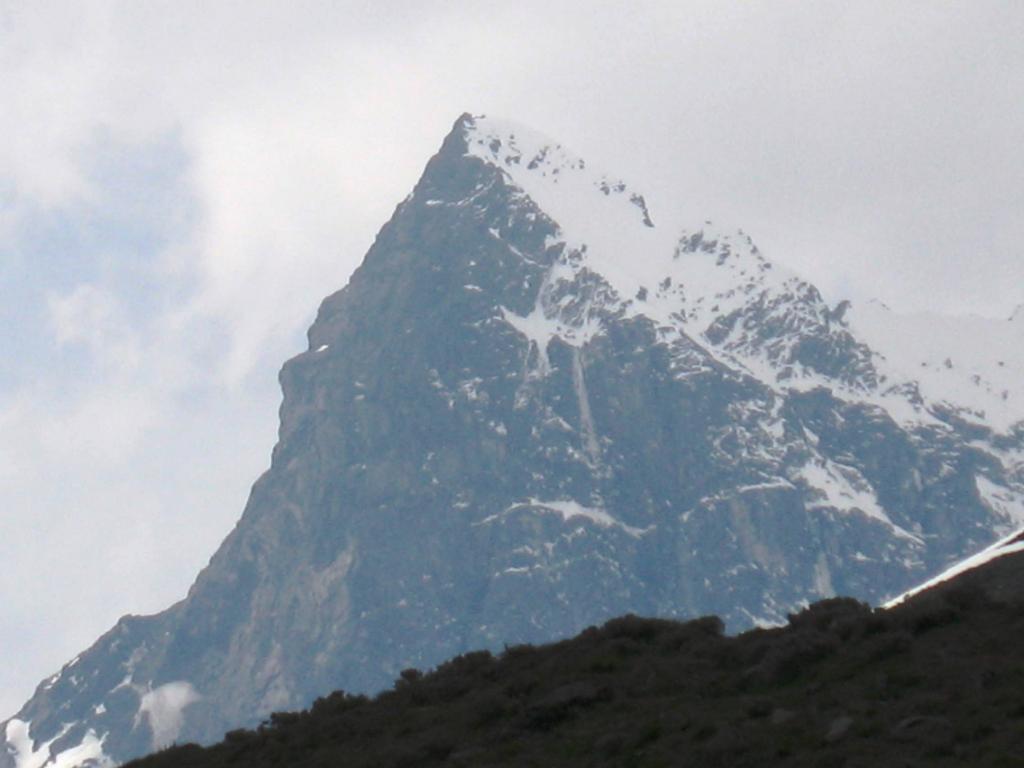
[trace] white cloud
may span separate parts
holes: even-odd
[[[159,419],[157,407],[146,392],[108,390],[95,393],[78,403],[72,412],[62,417],[43,419],[36,423],[41,446],[47,453],[50,460],[66,469],[67,465],[85,457],[91,462],[111,463],[129,460],[133,452],[146,433]]]
[[[136,726],[145,717],[152,732],[152,749],[162,749],[173,743],[178,736],[184,721],[184,709],[203,698],[188,681],[177,681],[162,685],[155,689],[145,692],[142,696],[136,722]]]
[[[95,357],[114,360],[122,368],[129,369],[136,366],[138,355],[138,341],[130,331],[129,323],[116,298],[111,292],[93,284],[81,284],[68,294],[51,294],[48,301],[51,320],[58,345],[80,343],[86,345]]]

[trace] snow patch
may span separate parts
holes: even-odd
[[[108,768],[116,764],[103,751],[103,746],[106,736],[98,737],[93,729],[89,729],[78,745],[55,753],[51,750],[52,745],[68,733],[75,724],[65,724],[57,736],[35,748],[30,733],[31,722],[15,719],[8,721],[5,732],[7,751],[14,763],[15,768],[41,768],[45,766],[55,768],[75,768],[86,765],[96,768]]]
[[[594,317],[589,304],[572,314],[555,298],[555,290],[561,281],[572,281],[572,271],[564,264],[556,264],[548,270],[539,289],[533,310],[525,316],[519,316],[504,307],[500,308],[502,319],[527,340],[531,349],[535,348],[537,353],[536,373],[543,377],[552,370],[548,354],[548,345],[556,338],[575,348],[583,347],[602,331],[600,321]]]
[[[967,316],[945,316],[934,314],[897,314],[878,302],[868,302],[852,309],[848,314],[849,326],[854,333],[880,355],[879,367],[893,380],[913,382],[927,403],[952,405],[965,418],[1005,432],[1024,419],[1024,324],[1013,319],[1006,320]]]
[[[550,370],[547,355],[547,347],[553,339],[557,338],[569,345],[577,348],[586,344],[601,331],[600,324],[589,316],[584,323],[576,327],[563,322],[556,317],[549,317],[543,307],[538,306],[530,314],[521,317],[502,307],[502,318],[527,340],[536,345],[539,353],[544,361],[542,367],[545,373]]]
[[[113,693],[125,688],[129,687],[133,687],[133,679],[132,674],[129,673],[113,688],[108,693]]]
[[[603,528],[618,528],[634,538],[639,538],[656,529],[654,525],[642,529],[627,525],[617,519],[602,508],[585,506],[574,500],[567,500],[545,501],[531,498],[526,501],[513,504],[500,513],[489,515],[472,526],[487,525],[496,522],[509,514],[519,510],[535,509],[558,514],[566,522],[579,518],[585,519]]]
[[[566,523],[574,518],[584,518],[603,528],[618,527],[631,536],[638,538],[648,532],[650,529],[641,529],[624,524],[603,509],[585,506],[574,500],[543,501],[531,498],[528,503],[513,505],[510,509],[525,507],[534,507],[558,513]]]
[[[770,490],[791,490],[795,488],[793,484],[787,480],[779,478],[773,480],[752,484],[738,486],[735,491],[740,494],[751,492]]]
[[[884,603],[882,607],[887,609],[897,606],[912,597],[936,585],[950,580],[966,572],[979,567],[1000,557],[1024,551],[1024,531],[1018,530],[988,547],[977,554],[956,564],[937,576],[912,589]]]
[[[976,488],[983,502],[997,514],[1005,518],[1013,524],[1014,528],[1018,528],[1024,524],[1024,494],[1018,493],[995,483],[982,475],[976,475],[975,480]]]
[[[898,536],[922,544],[921,539],[893,523],[878,501],[873,489],[856,468],[838,464],[826,458],[821,458],[807,463],[796,472],[796,477],[802,480],[811,488],[819,492],[821,498],[806,505],[808,510],[832,508],[844,513],[859,512],[886,525]]]

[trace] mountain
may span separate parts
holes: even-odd
[[[387,687],[402,668],[429,667],[468,649],[547,641],[628,612],[669,618],[719,614],[731,630],[776,624],[812,601],[839,593],[877,604],[983,547],[1024,522],[1024,329],[1019,322],[902,317],[878,305],[829,307],[815,287],[767,259],[739,229],[664,223],[638,192],[530,130],[499,120],[461,116],[411,193],[397,208],[346,287],[325,299],[309,332],[309,349],[283,366],[280,435],[269,470],[257,481],[240,520],[181,602],[154,616],[128,616],[41,687],[1,731],[0,768],[33,768],[54,754],[57,766],[125,760],[177,740],[213,742],[230,728],[257,723],[273,711],[299,708],[331,690],[372,691]]]
[[[1024,738],[1019,635],[1024,629],[1024,561],[1019,534],[975,566],[886,610],[842,598],[821,601],[793,616],[786,628],[751,631],[737,637],[723,637],[721,621],[711,617],[684,623],[624,616],[552,646],[509,648],[497,658],[483,650],[454,658],[426,675],[406,670],[392,689],[371,700],[338,692],[316,701],[307,713],[277,713],[255,731],[235,731],[213,748],[181,745],[131,764],[131,768],[197,768],[340,765],[379,768],[394,766],[730,766],[1007,766],[1020,764]]]

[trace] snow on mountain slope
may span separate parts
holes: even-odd
[[[780,393],[825,390],[843,401],[870,405],[909,430],[951,430],[960,419],[1006,435],[1024,418],[1024,324],[975,318],[900,316],[874,302],[865,307],[829,307],[815,287],[763,255],[745,233],[706,222],[695,229],[651,219],[644,196],[538,133],[507,121],[478,117],[466,120],[467,154],[498,168],[523,203],[554,222],[556,231],[546,242],[560,253],[547,270],[532,311],[523,317],[502,306],[500,316],[536,348],[538,376],[550,371],[547,349],[555,338],[579,350],[622,319],[646,318],[656,326],[659,341],[670,351],[678,378],[702,374],[717,362]],[[919,536],[891,519],[872,484],[855,468],[824,457],[811,441],[796,449],[808,453],[801,470],[765,475],[764,480],[798,482],[816,489],[828,508],[867,516],[891,527],[893,534],[921,543]],[[978,472],[974,479],[979,498],[1011,528],[1024,522],[1024,462],[1019,446],[978,434],[977,448],[999,463],[1002,472]],[[754,453],[776,460],[795,449],[791,439],[780,436],[750,444]],[[759,433],[770,433],[780,425],[773,412],[758,415]],[[597,458],[596,442],[591,438],[590,457]]]
[[[562,246],[562,257],[550,271],[534,321],[553,323],[549,332],[576,343],[584,342],[600,331],[600,314],[610,311],[617,316],[646,316],[666,332],[686,328],[697,335],[709,330],[715,322],[759,301],[761,306],[787,307],[792,325],[793,304],[801,300],[810,301],[815,322],[825,322],[828,310],[815,290],[791,272],[766,260],[743,231],[719,228],[709,221],[690,231],[675,223],[655,223],[651,218],[644,198],[619,180],[597,170],[556,143],[524,127],[505,121],[478,116],[468,124],[467,153],[501,169],[512,186],[557,226],[557,234],[548,243]],[[559,286],[576,282],[581,275],[596,276],[608,290],[590,296],[582,308]],[[717,342],[731,357],[761,367],[755,359],[765,349],[754,350],[748,335]]]
[[[115,764],[103,751],[104,738],[98,738],[93,730],[88,730],[78,745],[55,746],[71,729],[74,724],[67,724],[53,737],[37,746],[31,735],[31,723],[15,719],[9,720],[6,726],[6,738],[8,753],[12,760],[15,768],[44,768],[48,766],[55,768],[78,768],[83,765],[92,768],[109,768]]]
[[[1009,432],[1024,416],[1024,323],[968,317],[900,315],[875,302],[859,307],[829,308],[815,288],[789,270],[765,258],[745,233],[705,222],[697,228],[652,221],[644,197],[613,177],[592,167],[556,142],[514,122],[474,117],[467,130],[468,153],[500,168],[514,187],[557,225],[558,234],[550,241],[564,245],[563,258],[552,267],[533,313],[524,319],[508,313],[506,319],[543,347],[555,336],[579,346],[601,331],[601,312],[651,318],[667,337],[685,330],[718,359],[778,388],[806,390],[826,385],[842,398],[872,401],[902,424],[942,425],[945,410],[1000,432]],[[586,273],[599,276],[609,290],[592,295],[582,307],[565,287]],[[832,345],[835,359],[802,353],[810,341]]]
[[[678,223],[656,224],[650,217],[645,199],[621,181],[599,171],[558,144],[529,129],[506,121],[477,117],[469,127],[468,153],[500,167],[510,182],[558,226],[558,234],[551,241],[563,244],[568,277],[586,270],[601,277],[614,292],[613,298],[628,315],[643,314],[663,324],[683,322],[705,328],[714,318],[738,308],[752,292],[788,285],[796,276],[764,260],[745,234],[717,228],[710,222],[689,234]]]
[[[1024,551],[1024,531],[1017,531],[998,541],[980,552],[956,564],[938,575],[918,586],[884,603],[883,607],[890,608],[897,606],[914,596],[937,585],[950,581],[963,574],[1003,557]]]
[[[954,317],[931,314],[899,314],[875,301],[853,308],[849,314],[849,325],[855,334],[879,354],[879,366],[893,381],[914,382],[925,401],[954,408],[962,418],[1005,433],[1024,419],[1024,322],[984,318],[974,316]]]

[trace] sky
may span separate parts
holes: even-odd
[[[304,334],[323,296],[341,287],[461,112],[488,113],[530,125],[645,192],[652,214],[742,227],[767,255],[814,281],[829,300],[878,298],[897,311],[1008,316],[1024,299],[1024,45],[1024,4],[970,0],[700,2],[693,0],[346,1],[66,2],[0,0],[0,592],[0,720],[15,713],[39,681],[83,650],[125,613],[153,613],[184,597],[195,575],[238,519],[253,481],[268,467],[280,401],[276,375],[283,361],[305,348]]]

